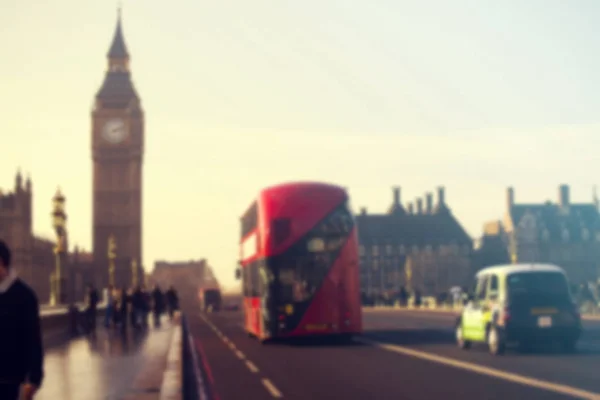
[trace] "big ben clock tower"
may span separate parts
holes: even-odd
[[[108,66],[103,83],[96,95],[92,116],[93,201],[93,246],[94,262],[97,278],[105,287],[108,282],[108,240],[113,235],[117,246],[115,265],[115,283],[120,286],[132,284],[132,264],[143,265],[142,256],[142,178],[144,131],[144,117],[140,99],[132,83],[129,63],[130,59],[123,35],[121,16],[119,12],[116,29],[108,54]]]

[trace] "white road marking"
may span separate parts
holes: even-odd
[[[258,367],[253,363],[249,360],[246,360],[246,365],[250,371],[254,373],[258,373],[259,371]]]
[[[245,355],[240,351],[239,350],[235,350],[234,352],[238,358],[243,360],[244,358],[245,360]]]
[[[429,361],[467,371],[516,383],[578,398],[583,398],[593,400],[600,400],[600,394],[569,386],[550,382],[528,377],[468,362],[461,361],[421,351],[416,350],[401,346],[381,343],[361,338],[356,341],[375,346],[388,351]]]
[[[240,360],[245,360],[246,358],[242,352],[236,348],[235,344],[231,341],[209,320],[202,314],[201,317],[213,330],[222,340],[226,344],[228,345],[235,354]],[[281,392],[277,388],[269,379],[263,377],[262,382],[268,392],[275,398],[282,398],[283,396]],[[245,363],[248,369],[253,373],[258,373],[259,371],[258,367],[253,363],[249,360],[246,360]]]
[[[275,398],[279,398],[283,397],[281,393],[273,384],[269,379],[264,378],[262,381],[263,384],[269,393]]]

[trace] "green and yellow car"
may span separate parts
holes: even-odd
[[[577,342],[581,334],[581,319],[576,305],[573,300],[568,279],[564,270],[558,266],[546,264],[511,264],[487,267],[477,273],[472,290],[469,294],[462,312],[456,322],[456,340],[459,347],[467,350],[474,343],[487,344],[490,352],[495,355],[503,354],[508,346],[516,345],[524,350],[534,343],[549,342],[559,342],[566,351],[575,351]]]

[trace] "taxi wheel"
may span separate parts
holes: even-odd
[[[464,339],[462,326],[459,322],[459,324],[457,324],[455,333],[456,335],[456,340],[459,348],[464,349],[469,349],[471,346],[471,342]]]
[[[487,342],[489,350],[492,355],[501,355],[505,353],[506,348],[506,344],[504,339],[501,334],[496,327],[492,326],[488,329]]]

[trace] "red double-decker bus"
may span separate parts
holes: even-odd
[[[338,335],[340,339],[349,339],[354,335],[362,333],[357,233],[348,195],[344,188],[332,184],[306,182],[281,184],[262,190],[241,219],[240,267],[235,276],[243,282],[243,307],[247,332],[263,341],[274,338],[285,337],[323,335]]]

